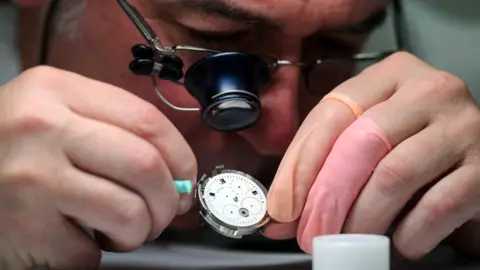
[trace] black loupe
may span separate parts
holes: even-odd
[[[198,100],[202,109],[202,120],[210,127],[219,131],[236,131],[247,128],[256,123],[261,118],[261,110],[260,93],[266,85],[270,77],[270,68],[267,62],[261,58],[253,55],[235,52],[228,52],[208,56],[198,61],[189,68],[185,75],[184,84],[188,92]]]

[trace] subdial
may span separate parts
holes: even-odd
[[[262,207],[262,203],[256,198],[252,197],[247,197],[242,200],[241,205],[242,208],[247,208],[250,213],[250,215],[255,215],[261,213],[264,209],[264,207]]]

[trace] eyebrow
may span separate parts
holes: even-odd
[[[186,9],[190,11],[200,13],[206,15],[215,16],[231,20],[237,22],[248,24],[259,24],[272,25],[277,26],[278,24],[272,20],[263,16],[241,8],[227,2],[223,0],[181,0],[179,3],[181,7]]]
[[[278,23],[264,16],[252,12],[231,4],[224,0],[182,0],[178,2],[179,6],[192,12],[200,13],[206,15],[215,16],[241,23],[250,24],[260,24],[274,26],[278,26]],[[372,13],[366,18],[363,21],[339,27],[335,27],[335,29],[326,29],[332,31],[359,33],[366,33],[374,30],[385,22],[387,15],[387,8],[385,7]]]

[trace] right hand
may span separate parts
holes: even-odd
[[[197,164],[193,152],[178,130],[155,106],[122,89],[68,72],[46,67],[38,67],[27,71],[0,89],[0,269],[28,269],[38,266],[47,266],[53,269],[92,269],[98,266],[101,256],[100,249],[120,252],[134,250],[146,241],[155,239],[169,224],[176,215],[186,213],[191,206],[192,198],[179,196],[174,187],[172,179],[196,180]],[[90,228],[97,232],[95,241],[81,227]]]

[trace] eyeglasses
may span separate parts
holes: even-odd
[[[261,117],[261,105],[259,96],[269,81],[273,73],[281,67],[294,66],[301,68],[307,89],[312,84],[312,80],[319,80],[318,76],[311,75],[316,70],[329,63],[351,64],[377,62],[398,50],[371,53],[360,53],[346,57],[317,59],[311,63],[282,60],[273,57],[263,56],[240,52],[228,52],[186,45],[163,46],[160,39],[137,9],[129,4],[127,0],[116,0],[131,20],[145,40],[149,45],[140,44],[132,46],[132,53],[134,58],[129,67],[133,74],[150,76],[152,80],[154,91],[165,104],[173,109],[181,111],[201,111],[203,122],[213,129],[220,131],[237,131],[248,128],[257,122]],[[156,77],[184,86],[189,93],[199,102],[201,108],[188,108],[176,106],[166,99],[159,90]],[[205,56],[196,61],[184,72],[184,63],[178,52],[192,52],[205,54]],[[403,47],[399,29],[396,27],[396,41],[398,49]],[[398,21],[399,4],[397,0],[395,4],[394,23],[397,27]]]

